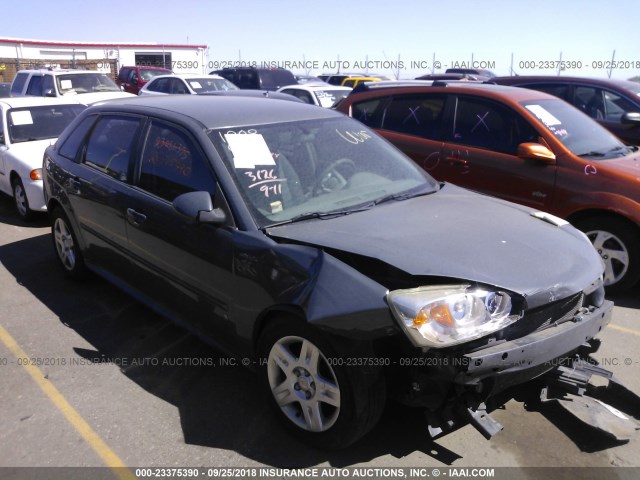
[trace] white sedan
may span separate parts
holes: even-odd
[[[42,172],[42,162],[45,149],[56,141],[57,137],[65,128],[86,106],[68,98],[28,97],[10,97],[0,99],[0,190],[14,198],[18,214],[25,220],[30,218],[34,211],[47,211],[43,193]]]
[[[353,90],[348,87],[336,86],[328,84],[321,85],[311,84],[301,84],[299,85],[291,85],[280,88],[277,92],[285,93],[296,97],[306,103],[323,107],[330,108],[337,102],[348,95]]]
[[[166,75],[156,76],[141,88],[138,95],[143,96],[154,95],[177,94],[203,94],[221,91],[238,90],[238,87],[229,81],[217,75],[202,75],[176,74],[174,75]]]

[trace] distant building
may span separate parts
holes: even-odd
[[[11,82],[17,70],[29,68],[83,68],[110,73],[115,78],[120,67],[134,65],[146,65],[163,66],[177,73],[205,73],[210,70],[207,45],[192,45],[145,43],[104,43],[70,42],[7,38],[0,37],[0,82]]]

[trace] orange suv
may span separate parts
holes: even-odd
[[[637,147],[626,145],[582,112],[558,98],[539,91],[496,85],[438,82],[402,85],[377,82],[362,86],[339,104],[336,108],[376,130],[437,179],[457,184],[474,190],[550,212],[569,221],[586,233],[605,263],[605,282],[610,292],[626,290],[635,284],[640,276],[640,154]],[[500,222],[501,218],[486,218],[487,229]],[[552,244],[540,248],[553,248]]]

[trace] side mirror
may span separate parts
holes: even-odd
[[[134,77],[131,81],[132,84],[137,85],[138,85],[139,82],[137,77]]]
[[[52,89],[46,89],[44,92],[44,96],[47,97],[54,97],[56,96],[54,90]]]
[[[226,220],[226,215],[221,209],[213,207],[211,196],[208,192],[202,191],[183,193],[175,198],[172,204],[175,210],[179,213],[195,222],[200,223],[220,224]]]
[[[621,123],[624,125],[635,126],[640,125],[640,113],[636,112],[627,112],[621,116]]]
[[[547,147],[538,143],[532,143],[523,143],[518,146],[516,155],[520,158],[540,161],[546,164],[554,164],[556,161],[556,155]]]

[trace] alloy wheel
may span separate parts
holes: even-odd
[[[56,218],[53,229],[54,235],[54,240],[58,256],[65,269],[72,271],[76,264],[76,257],[75,246],[71,232],[65,221],[61,218]]]
[[[629,267],[629,252],[623,241],[615,235],[610,232],[599,230],[586,231],[586,234],[605,263],[604,281],[605,285],[611,285],[616,283],[624,277]]]
[[[323,432],[331,428],[337,420],[340,412],[340,390],[336,376],[329,361],[315,345],[306,339],[295,336],[280,338],[272,347],[268,357],[268,379],[270,388],[277,404],[288,419],[302,429],[312,432]]]

